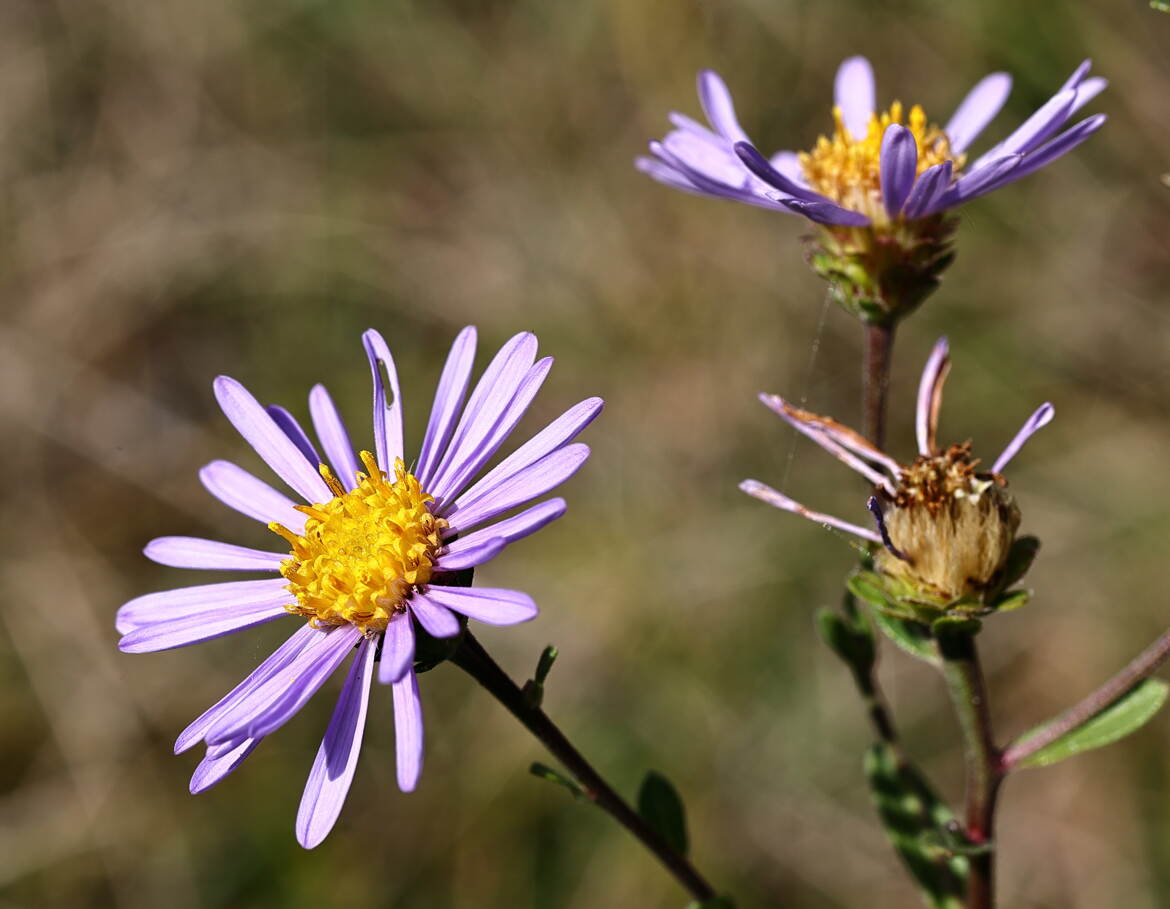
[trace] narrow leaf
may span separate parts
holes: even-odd
[[[928,663],[937,664],[938,660],[929,628],[921,623],[913,621],[895,618],[879,611],[874,611],[873,616],[876,624],[890,640],[903,650],[913,656]]]
[[[644,778],[638,794],[638,812],[649,825],[679,854],[686,855],[689,846],[686,826],[685,809],[682,800],[674,786],[662,775],[654,771],[649,771]]]
[[[1104,711],[1023,760],[1016,767],[1023,768],[1047,766],[1089,750],[1106,746],[1136,731],[1154,716],[1166,700],[1170,685],[1159,679],[1146,679]],[[1020,737],[1023,742],[1046,728],[1045,724]]]
[[[558,784],[568,790],[577,800],[589,801],[587,793],[577,782],[548,766],[535,761],[529,768],[529,772],[536,777]]]

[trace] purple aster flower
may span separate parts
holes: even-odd
[[[836,74],[833,135],[820,137],[808,152],[781,151],[765,158],[738,123],[729,89],[714,71],[701,71],[697,91],[710,127],[676,112],[669,116],[676,129],[649,145],[653,157],[639,157],[636,167],[660,182],[686,192],[800,214],[823,227],[821,242],[810,257],[814,269],[836,285],[839,302],[869,321],[883,321],[907,313],[937,285],[937,277],[952,258],[947,246],[954,224],[943,217],[949,210],[1024,177],[1069,152],[1102,126],[1106,116],[1094,115],[1065,128],[1076,113],[1107,86],[1105,79],[1087,77],[1091,62],[1082,63],[1054,96],[1005,139],[970,161],[967,150],[1004,105],[1012,82],[1006,73],[989,74],[968,93],[944,127],[933,126],[919,105],[906,112],[899,101],[879,113],[875,106],[875,83],[871,64],[861,56],[845,59]]]
[[[571,441],[601,411],[603,401],[590,397],[565,412],[489,471],[479,476],[526,412],[552,365],[551,357],[536,361],[537,337],[518,333],[501,348],[467,398],[476,344],[476,330],[468,326],[457,336],[441,376],[418,459],[408,471],[404,463],[402,406],[395,364],[382,336],[371,329],[362,338],[373,376],[373,452],[354,450],[347,429],[325,387],[314,386],[308,407],[320,449],[285,408],[261,405],[238,381],[221,376],[214,383],[215,396],[229,420],[274,472],[305,504],[299,504],[233,462],[214,461],[199,472],[203,484],[222,503],[267,525],[282,541],[286,551],[268,552],[205,539],[163,536],[144,549],[153,561],[176,567],[271,572],[272,578],[193,586],[141,596],[120,607],[116,624],[123,652],[146,652],[185,646],[290,616],[302,618],[294,634],[242,682],[179,734],[176,754],[204,741],[207,751],[190,781],[193,794],[215,785],[236,768],[263,739],[290,719],[349,657],[350,663],[339,699],[309,776],[295,824],[299,842],[308,849],[320,843],[336,821],[355,772],[373,678],[391,687],[395,722],[398,784],[411,792],[420,776],[423,752],[423,726],[415,668],[416,646],[457,639],[467,618],[501,626],[526,621],[538,613],[532,598],[516,590],[466,587],[459,577],[565,513],[564,499],[548,499],[504,519],[500,517],[543,495],[571,476],[589,456],[589,447]]]
[[[797,430],[854,470],[874,487],[867,505],[874,524],[865,526],[813,511],[756,479],[745,480],[739,488],[766,503],[862,539],[876,551],[874,563],[893,599],[908,604],[913,617],[955,610],[981,612],[1002,592],[1005,576],[1005,568],[1015,543],[1020,516],[1002,472],[1035,432],[1052,420],[1054,409],[1048,402],[1037,409],[993,463],[989,471],[979,470],[969,442],[940,448],[936,437],[943,385],[949,369],[949,352],[945,337],[936,343],[920,380],[915,421],[918,453],[914,461],[903,465],[852,430],[829,418],[804,411],[776,395],[760,394],[761,401]]]

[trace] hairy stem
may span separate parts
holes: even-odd
[[[522,691],[493,659],[469,631],[465,631],[463,638],[451,661],[472,677],[525,726],[574,777],[590,800],[624,827],[646,847],[695,900],[702,902],[715,898],[715,891],[686,857],[673,850],[646,822],[598,773],[540,708],[529,703]]]
[[[1118,673],[1071,708],[1033,733],[1016,740],[1005,749],[1002,761],[1005,771],[1011,771],[1031,756],[1110,707],[1153,673],[1170,655],[1170,628]]]
[[[881,450],[885,444],[886,412],[895,324],[865,323],[865,343],[863,365],[863,424],[865,437]]]
[[[962,732],[966,765],[965,835],[973,844],[993,846],[994,818],[999,787],[1003,777],[1003,767],[1001,755],[994,742],[987,692],[974,637],[967,632],[942,632],[937,639],[943,672]],[[994,848],[988,848],[971,856],[966,909],[992,909],[994,905]]]

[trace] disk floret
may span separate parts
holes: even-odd
[[[355,487],[347,492],[324,464],[319,470],[335,496],[330,502],[296,507],[308,517],[301,535],[277,523],[269,527],[291,544],[290,556],[281,565],[281,573],[289,582],[288,589],[297,599],[288,611],[308,617],[315,626],[355,625],[366,634],[385,630],[394,614],[406,612],[406,599],[417,586],[430,582],[441,544],[440,534],[448,523],[432,514],[427,503],[434,501],[400,459],[395,461],[393,482],[379,467],[371,452],[359,454],[367,473],[357,472]]]

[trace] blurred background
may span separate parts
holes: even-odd
[[[566,487],[569,515],[482,570],[480,580],[530,590],[544,610],[536,623],[478,635],[515,678],[527,677],[546,642],[561,648],[545,707],[604,773],[630,796],[647,767],[667,773],[686,797],[696,863],[744,906],[901,908],[917,904],[875,821],[858,767],[870,736],[845,671],[814,637],[812,610],[834,602],[855,555],[845,540],[739,494],[736,482],[754,475],[821,509],[862,520],[862,491],[841,466],[800,440],[753,399],[769,389],[856,424],[860,332],[801,263],[798,218],[672,193],[631,166],[674,109],[696,115],[695,71],[711,65],[729,80],[745,125],[764,149],[808,147],[829,125],[832,74],[843,56],[865,52],[878,70],[879,101],[919,102],[941,124],[974,81],[995,68],[1015,74],[1015,92],[977,152],[1021,122],[1088,55],[1113,85],[1089,108],[1110,114],[1108,126],[1066,160],[964,209],[958,257],[941,291],[899,333],[890,450],[911,456],[913,386],[932,341],[947,332],[955,355],[941,434],[993,458],[1039,401],[1053,400],[1059,415],[1010,469],[1027,531],[1043,537],[1029,608],[989,623],[984,650],[1001,737],[1022,731],[1094,687],[1170,623],[1165,574],[1170,545],[1170,312],[1167,308],[1170,20],[1139,1],[985,3],[605,0],[305,0],[247,4],[216,0],[6,0],[0,7],[0,417],[5,479],[0,505],[0,907],[682,907],[685,895],[620,828],[526,771],[543,750],[484,693],[449,665],[422,676],[428,761],[417,793],[396,791],[388,692],[376,689],[355,788],[331,838],[310,854],[294,842],[294,813],[340,679],[219,787],[195,799],[186,790],[198,754],[171,755],[173,736],[249,671],[288,630],[282,623],[184,650],[135,657],[118,653],[112,617],[122,601],[144,592],[217,579],[151,565],[139,551],[152,536],[188,533],[268,546],[267,531],[213,501],[196,480],[199,466],[218,456],[261,467],[214,406],[209,382],[223,372],[303,415],[309,386],[326,380],[364,443],[370,394],[359,332],[381,328],[400,362],[410,450],[419,440],[446,347],[463,324],[480,326],[482,359],[516,330],[533,329],[558,364],[521,430],[529,433],[581,397],[602,394],[609,408],[584,436],[595,456]],[[1132,740],[1008,782],[1000,820],[1004,907],[1170,906],[1170,720],[1162,716]],[[882,671],[910,747],[953,800],[962,786],[956,732],[939,679],[888,648]]]

